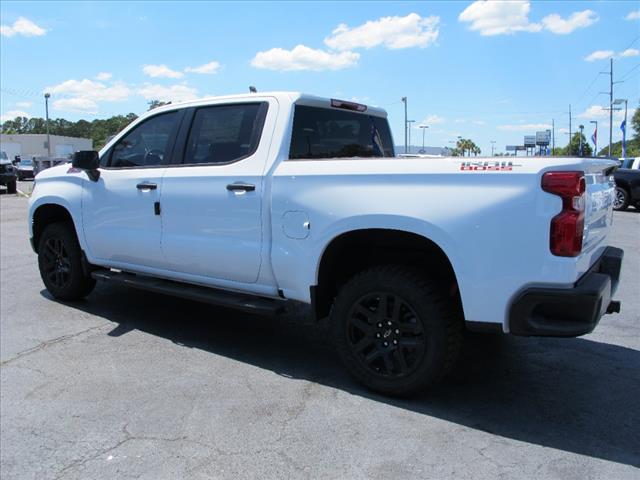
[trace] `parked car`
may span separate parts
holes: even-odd
[[[621,158],[619,159],[620,163],[620,168],[627,169],[633,169],[635,170],[640,169],[640,157],[631,157],[627,158]]]
[[[357,103],[293,93],[264,93],[212,98],[161,107],[144,114],[98,152],[77,152],[72,165],[51,168],[40,173],[30,200],[28,228],[44,285],[53,296],[69,302],[89,295],[98,280],[198,300],[255,313],[273,313],[296,303],[308,304],[314,318],[329,318],[333,340],[347,371],[370,389],[392,395],[410,394],[436,383],[452,369],[459,354],[464,329],[524,335],[571,337],[591,332],[604,314],[618,311],[620,304],[612,298],[617,289],[623,251],[608,245],[614,187],[610,174],[618,163],[605,159],[542,157],[533,162],[487,158],[396,158],[386,111]]]
[[[614,172],[614,176],[616,187],[615,191],[614,208],[615,210],[622,211],[627,209],[629,205],[633,205],[636,209],[640,209],[640,169],[620,168]]]
[[[17,192],[17,179],[16,170],[14,166],[8,157],[5,151],[0,151],[0,185],[4,185],[7,189],[7,192],[12,194]]]
[[[46,158],[41,158],[33,157],[33,170],[34,178],[40,172],[49,168],[59,165],[70,163],[70,159],[66,158],[56,158],[52,159]]]
[[[29,178],[34,178],[34,165],[32,160],[28,159],[20,159],[16,166],[16,169],[18,180],[23,180]]]

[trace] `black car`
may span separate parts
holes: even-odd
[[[6,185],[8,193],[16,193],[17,189],[17,185],[16,181],[17,179],[16,170],[12,162],[8,160],[6,153],[3,150],[0,154],[0,185]]]
[[[616,187],[614,202],[614,209],[619,211],[627,209],[628,205],[633,205],[636,209],[640,209],[640,170],[634,169],[621,168],[615,171],[614,176]]]

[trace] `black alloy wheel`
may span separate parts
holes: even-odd
[[[43,272],[47,277],[52,286],[61,289],[65,288],[70,283],[71,277],[71,264],[68,253],[63,242],[60,238],[52,237],[46,240],[43,244],[43,249],[42,253],[43,259]]]
[[[350,347],[362,366],[373,374],[385,377],[402,377],[413,373],[425,355],[425,334],[424,329],[415,312],[403,298],[393,292],[383,291],[362,296],[353,306],[348,317],[348,339]]]

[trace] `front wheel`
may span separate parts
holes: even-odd
[[[620,187],[616,187],[613,205],[613,209],[617,211],[621,211],[626,210],[629,204],[629,197],[627,193],[624,189]]]
[[[356,275],[343,286],[336,299],[332,313],[333,338],[339,355],[347,370],[359,381],[372,390],[389,395],[408,395],[422,390],[440,380],[453,368],[458,356],[462,339],[462,318],[454,301],[427,277],[412,269],[402,266],[373,267]]]
[[[94,289],[96,281],[91,277],[85,275],[82,267],[81,250],[77,240],[73,225],[67,222],[59,222],[48,225],[40,237],[38,251],[38,262],[41,277],[48,291],[56,298],[62,300],[75,300],[83,298]]]

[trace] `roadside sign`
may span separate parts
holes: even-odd
[[[526,135],[528,136],[524,136],[524,146],[527,147],[535,147],[536,145],[536,136],[534,135]]]
[[[536,132],[535,140],[535,144],[539,146],[546,146],[550,144],[551,131],[550,130],[546,130],[544,131],[540,131]]]

